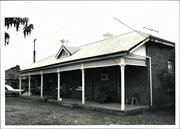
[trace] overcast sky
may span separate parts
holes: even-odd
[[[41,59],[56,53],[59,49],[61,45],[60,39],[66,39],[70,41],[69,45],[78,46],[89,43],[99,40],[103,39],[102,34],[109,32],[115,35],[132,31],[114,19],[112,18],[115,17],[119,19],[133,28],[139,30],[150,33],[157,36],[161,37],[174,42],[179,43],[179,4],[177,0],[172,2],[168,1],[151,2],[153,1],[133,1],[135,2],[129,1],[128,2],[122,1],[114,1],[110,2],[106,1],[94,1],[90,2],[74,1],[51,1],[33,1],[29,2],[25,1],[16,2],[10,1],[1,1],[1,21],[6,17],[28,17],[30,23],[34,24],[34,29],[31,35],[24,39],[22,31],[16,32],[13,28],[8,30],[11,36],[10,43],[6,48],[2,43],[2,64],[5,69],[15,66],[16,64],[21,66],[22,69],[25,65],[30,65],[33,61],[33,41],[36,37],[36,46],[37,60]],[[159,31],[159,33],[152,32],[147,30],[143,29],[143,27],[151,28]],[[1,24],[3,31],[0,32],[4,32],[6,30],[3,24]]]

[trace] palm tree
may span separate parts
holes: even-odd
[[[16,28],[16,31],[19,31],[20,27],[20,25],[25,27],[23,29],[24,37],[25,39],[26,37],[26,36],[31,34],[31,33],[34,28],[33,24],[28,24],[29,20],[29,18],[25,17],[26,18],[16,17],[6,17],[5,20],[5,28],[6,26],[8,30],[9,29],[12,27]],[[6,32],[5,33],[5,46],[9,44],[10,35]]]

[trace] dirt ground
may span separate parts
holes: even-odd
[[[20,97],[6,97],[6,108],[5,121],[6,125],[138,125],[136,124],[145,125],[171,125],[175,124],[175,117],[174,112],[165,110],[150,112],[146,112],[142,114],[121,116],[98,112],[86,110],[84,109],[76,109],[68,107],[64,107],[54,103],[46,102],[42,102],[35,100],[30,100],[24,99]]]

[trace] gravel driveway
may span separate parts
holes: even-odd
[[[57,104],[48,102],[41,102],[36,100],[24,99],[20,97],[6,97],[6,113],[5,115],[6,125],[112,125],[110,124],[117,125],[128,125],[147,124],[160,125],[164,125],[175,124],[175,116],[173,112],[164,110],[153,112],[146,112],[142,114],[137,115],[133,115],[121,116],[104,113],[92,111],[81,109],[77,109],[66,107],[61,106]]]

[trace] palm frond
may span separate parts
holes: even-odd
[[[19,31],[21,25],[22,27],[23,25],[23,32],[25,38],[26,36],[31,34],[31,33],[34,28],[33,24],[28,24],[29,20],[29,18],[25,17],[24,18],[18,17],[6,17],[5,20],[5,27],[7,27],[7,29],[8,29],[13,26],[16,30],[17,31]],[[9,44],[9,40],[10,36],[8,33],[5,33],[5,46]]]
[[[5,33],[5,46],[9,44],[10,35],[6,32]]]
[[[34,28],[33,24],[29,24],[29,25],[24,26],[23,30],[24,36],[25,37],[30,34],[31,34],[31,33]]]

